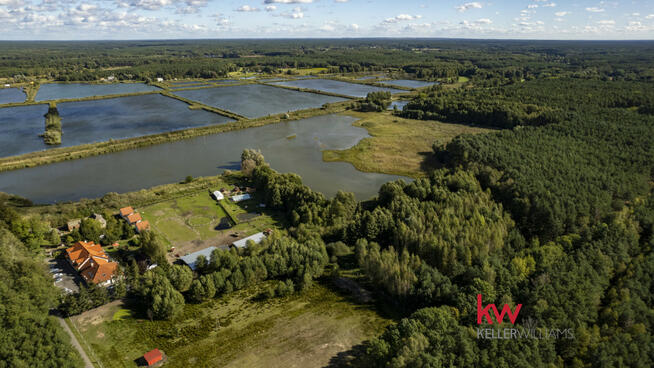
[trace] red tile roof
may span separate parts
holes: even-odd
[[[100,244],[95,244],[93,241],[89,242],[79,241],[72,246],[66,249],[67,255],[74,267],[79,270],[79,267],[90,257],[96,255],[105,255],[103,250]]]
[[[138,213],[134,213],[127,216],[127,220],[130,224],[134,224],[142,220],[142,218],[140,214]]]
[[[86,281],[98,284],[110,280],[115,274],[118,267],[117,263],[111,261],[100,245],[93,242],[83,242],[81,241],[74,244],[73,246],[66,249],[67,256],[74,267]]]
[[[124,217],[129,215],[133,213],[134,213],[133,207],[129,206],[120,209],[120,215]]]
[[[162,352],[155,348],[155,349],[152,350],[144,354],[143,357],[149,366],[150,366],[162,360],[163,358]]]
[[[143,221],[136,223],[136,230],[140,233],[145,230],[149,230],[149,222],[147,221]]]

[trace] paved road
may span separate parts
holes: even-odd
[[[74,347],[78,350],[83,359],[85,364],[85,368],[95,368],[91,362],[91,361],[75,336],[63,318],[56,317],[64,329],[69,335],[71,338],[71,342]]]

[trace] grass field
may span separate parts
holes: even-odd
[[[391,321],[380,316],[371,306],[358,304],[318,283],[305,292],[280,299],[257,301],[252,298],[257,294],[258,288],[238,292],[200,305],[187,305],[179,317],[171,321],[153,321],[132,317],[120,303],[112,303],[71,318],[104,367],[136,367],[135,360],[145,352],[157,347],[168,355],[167,367],[324,367],[338,359],[337,355],[379,334]]]
[[[138,209],[144,218],[149,221],[154,231],[161,235],[167,245],[176,247],[175,254],[184,255],[210,246],[227,245],[236,240],[231,234],[238,232],[240,238],[263,230],[269,227],[276,227],[277,223],[271,215],[263,213],[259,216],[249,215],[254,219],[247,221],[241,221],[228,229],[219,228],[220,223],[228,220],[228,216],[225,210],[229,211],[234,219],[259,210],[256,205],[260,202],[254,199],[236,204],[229,200],[223,200],[221,207],[210,195],[206,190],[194,194],[158,203]],[[229,184],[216,182],[211,190],[217,190],[223,187],[230,187]]]
[[[489,129],[480,128],[463,125],[443,123],[435,121],[429,121],[406,119],[394,116],[390,112],[374,113],[348,112],[348,114],[360,118],[354,125],[367,129],[372,137],[363,139],[356,145],[346,150],[327,150],[323,152],[323,160],[328,161],[343,161],[352,163],[358,170],[369,172],[377,172],[415,177],[423,176],[425,172],[430,166],[429,161],[432,151],[432,146],[435,142],[446,143],[456,136],[462,134],[472,134],[489,132]]]

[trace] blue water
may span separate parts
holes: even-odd
[[[248,84],[246,85],[220,87],[194,90],[176,91],[176,95],[211,106],[220,108],[251,118],[311,108],[319,107],[326,103],[340,102],[346,99],[311,93],[301,92],[259,84]]]
[[[439,84],[438,82],[429,82],[414,80],[410,80],[403,79],[399,80],[391,80],[378,82],[387,85],[391,85],[404,87],[416,89],[417,88],[421,88]]]
[[[62,144],[58,146],[46,146],[39,134],[44,133],[45,121],[44,115],[47,111],[47,105],[38,105],[4,108],[0,109],[0,157],[27,153],[55,147],[66,147],[95,142],[134,137],[215,124],[226,123],[234,120],[217,114],[202,110],[190,110],[184,102],[157,94],[87,101],[59,103],[57,107],[62,120]]]
[[[325,79],[306,79],[302,80],[298,80],[278,82],[272,84],[310,89],[349,96],[358,97],[366,97],[369,92],[386,91],[393,93],[404,92],[401,90],[390,88],[384,88],[366,85],[362,84],[350,83],[340,81]]]
[[[61,99],[83,98],[95,96],[104,96],[129,93],[156,91],[161,89],[156,87],[140,83],[125,83],[103,84],[63,83],[54,83],[50,84],[45,84],[41,85],[35,99],[37,101],[43,101]]]
[[[25,101],[26,97],[25,93],[21,90],[17,88],[2,88],[0,91],[0,104],[23,102]]]

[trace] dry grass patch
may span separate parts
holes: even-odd
[[[472,126],[420,120],[406,119],[395,116],[389,112],[375,113],[347,112],[349,115],[361,118],[353,125],[367,129],[372,137],[363,139],[355,146],[345,150],[327,150],[323,152],[323,160],[328,161],[343,161],[352,163],[358,170],[366,172],[376,172],[414,177],[422,177],[430,167],[429,161],[432,151],[432,147],[435,142],[446,143],[461,134],[475,134],[488,132],[492,130]]]

